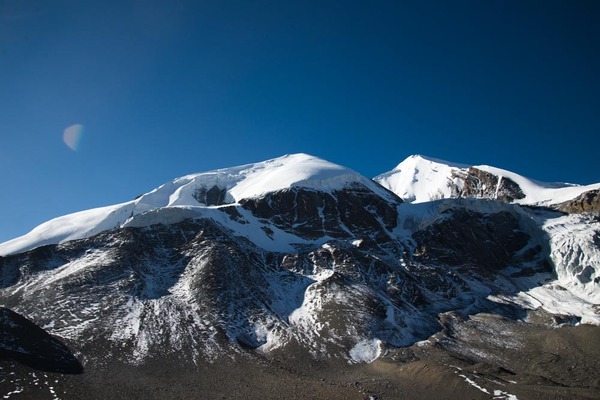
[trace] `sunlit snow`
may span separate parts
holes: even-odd
[[[426,157],[419,155],[414,155],[406,159],[391,171],[381,174],[373,179],[390,190],[407,202],[418,203],[453,197],[452,188],[462,189],[463,181],[461,177],[465,176],[470,166]],[[517,204],[536,205],[549,205],[558,204],[575,198],[584,192],[600,188],[600,183],[584,186],[565,183],[547,183],[535,181],[509,171],[485,165],[471,166],[502,178],[508,178],[517,183],[526,197],[513,201]]]
[[[200,203],[194,196],[197,190],[203,188],[209,189],[215,186],[226,190],[225,203],[235,203],[242,199],[253,198],[266,193],[293,187],[309,188],[327,191],[343,188],[356,183],[362,184],[388,200],[391,195],[380,186],[350,169],[306,154],[294,154],[258,163],[185,176],[169,182],[130,202],[75,213],[53,219],[35,228],[24,236],[0,244],[0,256],[26,251],[36,247],[89,237],[106,230],[120,227],[127,223],[133,226],[139,226],[157,223],[172,223],[189,217],[202,216],[213,207]],[[155,211],[172,207],[185,208],[191,211],[164,213]],[[156,212],[134,222],[130,221],[140,215],[152,211]],[[272,245],[274,240],[264,242]]]

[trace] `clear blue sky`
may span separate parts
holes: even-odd
[[[212,1],[190,0],[90,1],[0,0],[0,242],[21,235],[48,219],[71,212],[127,201],[177,176],[263,160],[288,153],[305,152],[339,163],[370,177],[389,170],[411,154],[417,153],[461,163],[495,165],[541,181],[600,182],[600,1],[503,0],[441,1]],[[76,152],[62,142],[65,128],[78,123],[84,127]]]

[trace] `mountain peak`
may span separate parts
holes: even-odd
[[[406,201],[415,203],[430,201],[435,199],[452,197],[452,179],[456,171],[469,166],[449,162],[417,154],[408,157],[399,164],[393,170],[375,177],[374,180],[390,190]]]
[[[224,191],[227,203],[235,203],[242,199],[252,198],[271,192],[294,187],[312,188],[324,191],[341,188],[353,183],[360,183],[374,190],[385,193],[369,179],[348,168],[305,153],[289,154],[276,158],[256,163],[188,175],[169,182],[141,197],[138,202],[148,204],[155,207],[163,207],[179,205],[195,206],[206,205],[198,202],[193,195],[201,188],[209,189],[215,186]]]
[[[28,250],[43,245],[60,243],[71,240],[89,237],[107,230],[125,226],[135,218],[169,208],[172,212],[162,213],[159,217],[139,218],[136,223],[170,223],[183,217],[190,218],[209,212],[213,208],[228,204],[238,203],[242,200],[260,197],[272,192],[294,188],[312,189],[322,192],[331,192],[355,185],[361,185],[386,200],[397,201],[396,197],[376,183],[352,170],[342,166],[305,153],[286,155],[265,161],[234,167],[187,175],[173,180],[129,202],[80,212],[59,217],[40,225],[24,236],[0,244],[0,256]]]
[[[487,165],[468,165],[451,162],[416,154],[408,157],[389,172],[376,176],[374,180],[395,193],[405,201],[419,203],[445,198],[460,197],[468,197],[487,198],[527,205],[551,206],[574,199],[585,192],[600,188],[600,184],[596,184],[583,186],[563,183],[548,183],[536,181],[525,177],[513,172]]]
[[[438,164],[457,168],[468,168],[470,165],[456,163],[420,154],[415,154],[410,156],[409,156],[394,168],[393,171],[397,171],[408,168],[412,168],[416,165],[434,165]]]

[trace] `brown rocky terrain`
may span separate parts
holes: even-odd
[[[350,364],[342,360],[315,360],[302,351],[289,349],[283,353],[265,354],[251,350],[235,354],[225,354],[212,362],[204,362],[191,366],[177,357],[151,361],[139,367],[121,363],[107,358],[104,363],[89,366],[83,374],[67,375],[38,370],[10,361],[1,362],[3,370],[10,368],[15,374],[1,376],[0,387],[2,393],[12,393],[9,398],[38,399],[209,399],[351,399],[501,399],[600,399],[600,375],[596,367],[600,364],[600,327],[587,325],[552,328],[505,319],[494,315],[479,314],[465,320],[455,315],[445,318],[445,330],[423,342],[404,348],[389,348],[385,356],[369,364]],[[548,318],[543,315],[532,315],[531,318]],[[13,394],[16,388],[22,391]]]
[[[592,190],[582,194],[576,198],[572,200],[562,203],[557,206],[557,209],[563,212],[570,213],[593,212],[597,213],[600,212],[600,190]]]

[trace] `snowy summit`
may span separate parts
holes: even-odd
[[[565,183],[546,183],[532,180],[515,173],[495,167],[484,165],[473,166],[449,162],[420,155],[414,155],[407,158],[391,171],[377,176],[374,180],[395,193],[406,202],[420,203],[444,198],[463,197],[479,197],[495,199],[501,199],[503,191],[510,189],[517,194],[516,198],[509,198],[507,202],[524,205],[550,206],[571,200],[583,193],[591,190],[600,189],[600,184],[580,185]]]
[[[204,210],[226,204],[234,204],[243,199],[255,198],[270,192],[296,187],[314,189],[325,192],[343,188],[353,184],[362,184],[384,198],[389,199],[391,194],[371,180],[350,169],[307,154],[299,153],[284,156],[266,161],[235,167],[188,175],[173,180],[129,202],[78,212],[53,219],[35,228],[27,234],[4,243],[0,244],[0,256],[24,251],[44,245],[62,243],[66,241],[89,237],[104,231],[132,224],[133,219],[143,214],[162,209],[173,208],[189,210],[188,217]],[[147,224],[173,222],[145,218]],[[134,225],[140,226],[140,217]],[[165,218],[165,212],[160,217]]]

